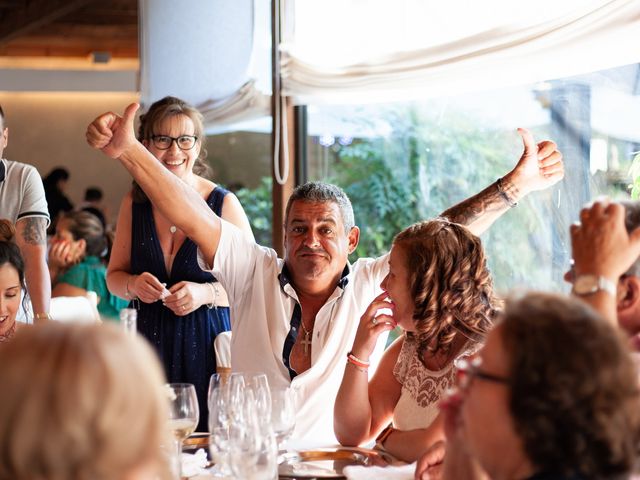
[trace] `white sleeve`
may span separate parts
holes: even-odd
[[[22,201],[17,216],[16,221],[28,217],[46,217],[48,226],[50,221],[46,199],[42,181],[37,171],[34,167],[29,166],[25,173]]]
[[[269,249],[259,246],[237,227],[221,218],[221,232],[219,244],[215,256],[212,268],[198,249],[198,262],[201,269],[212,273],[227,292],[229,299],[231,303],[237,302],[251,286],[257,262],[261,261],[268,254]]]

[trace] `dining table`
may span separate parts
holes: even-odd
[[[346,447],[338,445],[318,446],[312,442],[289,441],[278,454],[278,469],[279,479],[286,480],[338,479],[365,480],[373,479],[382,480],[412,480],[416,464],[407,464],[396,459],[386,452],[374,448],[356,447]],[[214,467],[209,459],[208,450],[209,435],[205,433],[196,433],[185,441],[182,459],[183,471],[183,479],[194,480],[232,480],[236,477],[223,477],[213,474]]]

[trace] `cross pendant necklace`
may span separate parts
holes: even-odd
[[[307,330],[302,319],[301,319],[300,323],[303,330],[303,334],[304,336],[301,342],[303,346],[303,351],[305,355],[307,355],[312,344],[311,337],[311,331]]]

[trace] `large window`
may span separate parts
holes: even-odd
[[[357,256],[375,256],[387,250],[395,234],[413,222],[434,216],[493,182],[512,168],[521,154],[523,146],[515,127],[529,128],[538,140],[550,138],[557,142],[564,155],[566,179],[553,189],[531,195],[499,220],[483,237],[497,287],[501,292],[518,286],[551,290],[564,289],[562,275],[569,263],[570,249],[568,229],[583,203],[603,193],[616,198],[628,197],[633,180],[629,173],[632,158],[640,147],[640,71],[637,64],[624,67],[517,88],[421,101],[378,105],[320,106],[309,105],[308,169],[309,179],[333,182],[343,187],[353,201],[357,224],[363,229]]]

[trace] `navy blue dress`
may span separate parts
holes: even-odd
[[[160,301],[150,304],[139,302],[137,317],[137,327],[140,334],[150,341],[158,353],[164,368],[169,383],[191,383],[195,385],[200,409],[200,420],[197,431],[208,431],[208,418],[207,398],[209,378],[216,370],[213,342],[217,335],[221,332],[230,330],[229,307],[210,309],[204,305],[186,316],[177,316]],[[158,238],[150,202],[133,203],[132,215],[131,273],[136,275],[147,271],[155,276],[169,288],[180,281],[188,281],[198,283],[212,282],[216,279],[209,273],[201,270],[197,261],[197,245],[187,237],[175,255],[170,276],[166,270],[163,255]],[[214,213],[220,216],[224,197],[229,192],[218,186],[212,192],[206,201]]]

